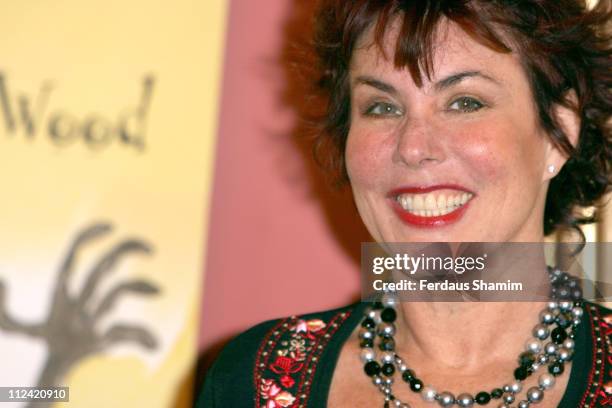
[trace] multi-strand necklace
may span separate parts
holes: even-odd
[[[523,381],[543,367],[547,367],[547,372],[540,374],[537,385],[526,390],[525,398],[518,402],[517,408],[526,408],[543,400],[544,392],[555,386],[555,378],[564,372],[565,363],[571,360],[575,345],[575,332],[583,314],[581,289],[577,280],[559,269],[549,267],[548,271],[551,284],[551,300],[539,315],[539,321],[532,331],[532,337],[525,343],[525,351],[518,356],[518,365],[513,374],[514,381],[489,391],[481,391],[475,394],[461,393],[456,396],[447,391],[439,392],[430,386],[425,386],[415,373],[395,351],[395,327],[397,299],[388,292],[366,312],[359,333],[362,361],[364,365],[364,370],[384,396],[384,408],[392,407],[409,408],[408,404],[400,401],[393,393],[394,376],[397,372],[413,392],[419,393],[424,401],[436,403],[443,407],[471,407],[475,404],[485,405],[494,400],[501,400],[501,407],[510,408],[523,388]],[[375,352],[377,347],[381,353]]]

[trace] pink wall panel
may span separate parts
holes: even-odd
[[[339,306],[353,301],[358,295],[358,266],[359,242],[368,239],[347,191],[335,192],[322,181],[310,159],[309,147],[295,142],[298,131],[294,105],[300,103],[301,95],[294,95],[294,104],[281,97],[295,87],[281,58],[292,42],[291,35],[298,27],[307,27],[308,2],[284,0],[232,0],[227,39],[211,220],[207,253],[205,290],[201,316],[200,349],[206,350],[254,324],[267,319]]]

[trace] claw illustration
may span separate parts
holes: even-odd
[[[106,293],[96,305],[90,305],[92,296],[101,281],[112,272],[122,258],[134,254],[152,255],[153,251],[149,243],[136,239],[124,240],[102,255],[89,271],[82,289],[78,295],[71,295],[68,290],[68,283],[72,275],[80,250],[87,244],[111,232],[112,226],[107,223],[98,223],[81,230],[72,242],[61,265],[46,320],[37,324],[23,324],[9,314],[5,306],[6,289],[4,283],[0,280],[0,330],[17,333],[44,340],[48,350],[47,359],[37,381],[37,387],[59,386],[66,373],[79,361],[88,356],[102,352],[119,343],[135,343],[148,350],[157,348],[157,340],[146,328],[134,325],[118,323],[101,333],[96,327],[96,323],[111,310],[121,297],[130,294],[149,296],[159,294],[159,288],[150,282],[143,280],[133,280],[117,284]],[[32,403],[27,407],[45,407],[51,404],[38,402]]]

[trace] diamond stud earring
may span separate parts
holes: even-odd
[[[548,172],[552,174],[553,172],[554,174],[556,169],[555,165],[551,164],[547,167]]]

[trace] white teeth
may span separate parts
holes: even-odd
[[[462,193],[447,196],[441,193],[437,196],[432,192],[427,194],[403,194],[397,197],[397,201],[405,210],[422,217],[434,217],[444,215],[454,211],[459,207],[463,205],[472,198],[472,194],[468,193]]]
[[[426,195],[425,202],[425,209],[429,210],[433,210],[437,208],[437,203],[435,198],[433,194],[430,193]]]
[[[416,210],[423,210],[424,208],[424,204],[423,197],[420,195],[418,195],[414,197],[413,204],[413,209]],[[405,207],[404,207],[405,209],[407,208]]]
[[[445,196],[441,194],[441,195],[438,196],[437,204],[437,208],[439,209],[443,209],[447,207],[446,202],[447,201]]]

